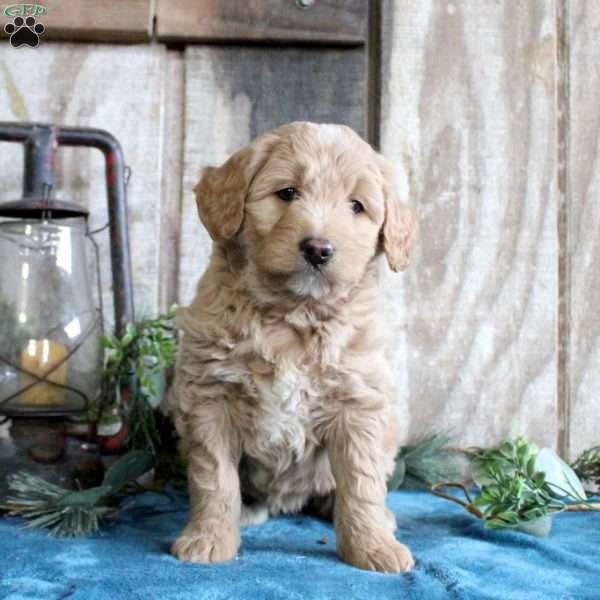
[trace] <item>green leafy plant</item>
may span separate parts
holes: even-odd
[[[98,531],[102,519],[113,517],[120,511],[119,507],[111,497],[126,485],[145,473],[154,466],[154,455],[149,451],[134,451],[124,455],[108,469],[100,486],[83,490],[69,490],[26,472],[15,473],[8,478],[9,489],[13,495],[7,497],[1,507],[11,514],[29,519],[25,527],[32,528],[48,528],[51,535],[58,537],[76,537],[92,534]]]
[[[551,527],[551,514],[567,510],[597,510],[596,506],[589,504],[580,481],[571,468],[550,449],[546,448],[540,450],[523,436],[507,441],[494,449],[475,449],[472,465],[473,479],[479,490],[479,496],[473,501],[464,484],[446,483],[433,485],[432,491],[438,495],[460,504],[472,513],[485,521],[485,526],[490,529],[514,528],[538,536],[547,535]],[[440,491],[444,487],[461,488],[467,499],[467,503]]]
[[[519,526],[545,517],[553,510],[561,510],[563,505],[553,497],[552,491],[548,486],[544,473],[536,469],[537,448],[522,436],[513,441],[507,441],[497,448],[483,451],[473,462],[473,479],[480,488],[481,494],[472,504],[482,510],[486,526],[491,529]],[[548,523],[543,522],[541,532]]]
[[[394,472],[388,482],[388,489],[393,490],[402,486],[407,487],[428,487],[436,482],[458,478],[460,474],[460,455],[448,448],[451,437],[444,433],[435,433],[425,437],[414,444],[402,446],[396,455]]]
[[[127,326],[125,334],[120,338],[116,336],[104,336],[101,341],[106,351],[106,360],[104,372],[104,396],[109,406],[122,405],[121,390],[123,385],[127,385],[133,377],[135,383],[132,396],[128,405],[130,430],[127,443],[131,449],[148,449],[156,454],[161,441],[157,427],[154,410],[158,405],[164,393],[165,383],[165,371],[174,364],[177,345],[174,321],[176,306],[172,306],[168,312],[151,319],[144,319]]]

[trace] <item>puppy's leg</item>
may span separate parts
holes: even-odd
[[[198,399],[192,411],[180,417],[178,429],[182,430],[184,447],[188,460],[188,482],[190,497],[191,520],[172,546],[172,554],[185,561],[207,563],[227,561],[236,556],[240,543],[240,520],[241,504],[240,487],[237,466],[239,459],[239,437],[230,420],[225,400],[208,400]]]
[[[410,550],[396,540],[391,527],[389,512],[384,504],[387,491],[383,464],[385,460],[381,445],[383,426],[381,419],[370,411],[358,409],[345,409],[337,416],[328,436],[328,446],[329,456],[336,483],[334,518],[338,552],[343,560],[362,569],[390,572],[409,571],[415,563]]]

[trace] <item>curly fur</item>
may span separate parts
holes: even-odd
[[[199,283],[193,304],[179,313],[179,324],[184,333],[176,373],[173,407],[183,453],[187,458],[192,517],[173,547],[174,555],[187,561],[216,562],[234,558],[240,545],[240,520],[258,522],[268,514],[298,511],[307,506],[333,506],[338,552],[343,559],[360,568],[395,572],[410,569],[414,562],[409,550],[394,538],[395,521],[385,506],[386,480],[393,468],[399,439],[391,372],[385,357],[385,329],[379,280],[380,256],[385,255],[392,270],[405,268],[417,228],[410,210],[397,199],[387,162],[351,130],[343,126],[293,123],[265,135],[230,158],[221,168],[206,168],[196,190],[199,215],[214,241],[212,259]],[[307,264],[299,251],[299,242],[309,235],[330,240],[336,248],[333,261],[318,269]],[[299,198],[286,204],[274,192],[291,185],[299,190]],[[359,199],[366,211],[356,215],[351,209],[350,200]]]

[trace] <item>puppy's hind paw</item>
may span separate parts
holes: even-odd
[[[186,562],[201,563],[215,563],[228,561],[235,558],[240,544],[239,530],[237,533],[229,524],[222,524],[220,528],[213,523],[208,527],[199,526],[193,527],[187,526],[180,536],[176,539],[171,548],[171,553],[179,559]]]

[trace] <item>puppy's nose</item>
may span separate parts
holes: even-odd
[[[299,245],[300,250],[303,254],[306,261],[314,266],[317,266],[325,264],[332,258],[335,250],[333,244],[328,240],[316,238],[304,238]]]

